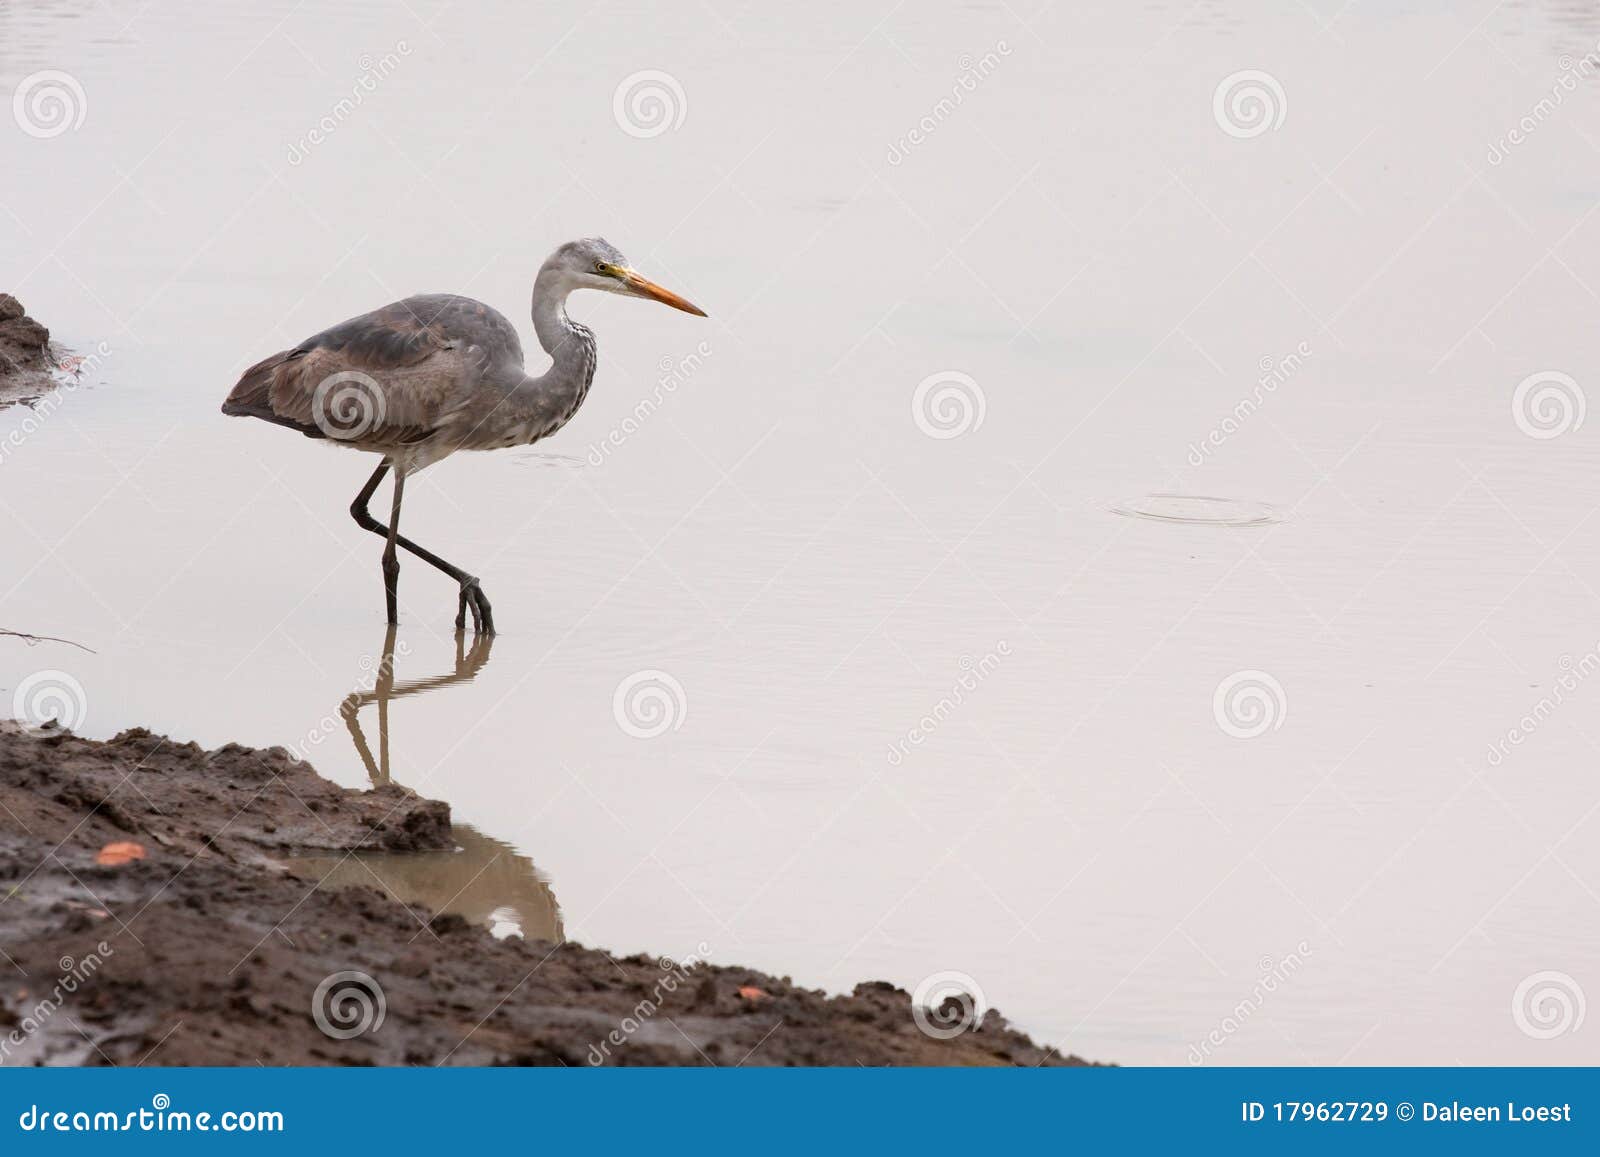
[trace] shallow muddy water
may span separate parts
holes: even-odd
[[[458,863],[350,861],[339,869],[507,930],[564,935],[617,952],[695,950],[832,989],[961,971],[1021,1028],[1087,1057],[1134,1063],[1600,1063],[1600,1044],[1539,994],[1600,996],[1600,622],[1600,422],[1582,420],[1600,341],[1600,21],[1567,5],[1140,4],[1093,16],[1062,4],[759,7],[388,3],[0,4],[0,282],[89,362],[55,406],[0,411],[0,627],[74,638],[95,651],[0,638],[0,688],[62,707],[89,736],[140,724],[187,739],[296,747],[342,784],[382,775],[450,803],[465,832]],[[387,664],[378,543],[345,513],[372,462],[216,409],[243,367],[336,321],[412,292],[462,291],[503,309],[535,350],[526,308],[534,270],[559,241],[597,233],[710,313],[705,321],[626,299],[575,297],[572,313],[597,331],[601,368],[584,410],[547,444],[445,461],[408,485],[405,533],[482,576],[502,632],[487,650],[457,649],[454,589],[416,561],[403,564],[393,665]],[[1215,496],[1275,516],[1256,526],[1116,515],[1136,496]],[[356,692],[361,743],[340,708]]]

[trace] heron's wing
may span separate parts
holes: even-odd
[[[246,370],[222,406],[224,413],[257,417],[293,428],[313,437],[325,437],[378,447],[418,442],[441,429],[466,403],[472,385],[484,371],[484,351],[423,298],[397,302],[333,327]]]

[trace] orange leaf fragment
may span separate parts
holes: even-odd
[[[97,854],[96,863],[102,866],[119,866],[134,860],[146,858],[146,851],[144,846],[136,842],[126,841],[107,843]]]
[[[753,1002],[770,998],[770,994],[761,988],[753,985],[745,985],[738,988],[738,997]]]

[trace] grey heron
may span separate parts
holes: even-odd
[[[388,623],[397,623],[398,546],[440,570],[459,584],[458,631],[470,610],[475,632],[493,634],[492,610],[477,578],[397,533],[405,479],[458,450],[485,450],[531,444],[556,432],[572,419],[588,393],[597,362],[593,332],[568,318],[565,301],[574,290],[591,289],[650,299],[702,317],[704,311],[634,271],[619,251],[601,238],[564,243],[543,263],[533,284],[533,328],[552,365],[543,375],[528,375],[515,326],[497,310],[470,298],[446,293],[412,296],[336,325],[247,369],[222,404],[223,414],[254,417],[383,457],[349,507],[360,527],[387,539],[382,561]],[[367,511],[372,495],[391,468],[395,473],[389,525],[380,522]]]

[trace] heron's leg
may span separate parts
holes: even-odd
[[[391,626],[397,624],[397,588],[399,572],[399,564],[396,552],[399,519],[402,505],[404,474],[403,470],[395,470],[391,519],[382,565],[385,582],[387,621]]]
[[[458,629],[464,628],[466,612],[472,611],[475,633],[494,634],[492,610],[475,577],[401,535],[394,533],[393,543],[449,576],[461,586],[456,625]],[[392,465],[387,458],[378,467],[352,503],[350,510],[352,517],[362,528],[386,538],[391,538],[391,529],[372,517],[367,504]]]
[[[377,531],[386,536],[389,530],[372,518],[368,510],[368,503],[390,468],[391,464],[389,458],[384,458],[353,501],[350,508],[350,512],[355,521],[365,529]]]

